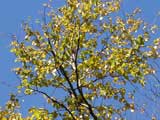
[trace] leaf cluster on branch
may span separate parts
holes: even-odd
[[[123,113],[129,110],[133,113],[135,111],[134,94],[134,89],[130,89],[130,85],[140,85],[143,87],[147,83],[146,76],[154,73],[154,70],[147,61],[160,57],[158,52],[160,39],[158,37],[154,42],[150,38],[152,29],[147,25],[145,21],[137,17],[140,11],[138,8],[133,13],[128,14],[124,17],[118,16],[118,12],[121,8],[121,0],[66,0],[66,4],[58,9],[57,11],[52,9],[51,5],[46,4],[46,9],[44,22],[39,30],[34,29],[27,23],[24,24],[24,28],[25,36],[23,41],[16,40],[12,41],[12,51],[16,57],[16,61],[22,65],[14,69],[16,73],[20,78],[21,82],[18,87],[19,91],[24,92],[27,96],[36,93],[44,96],[48,104],[53,107],[52,111],[45,109],[32,108],[28,111],[32,114],[26,120],[46,120],[59,118],[66,120],[91,120],[89,119],[99,120],[124,119]],[[53,95],[49,93],[56,88],[56,93]],[[59,95],[58,91],[63,92],[62,97],[58,97]],[[47,92],[44,88],[49,90]],[[11,107],[6,109],[13,109]],[[19,118],[20,120],[26,118]]]

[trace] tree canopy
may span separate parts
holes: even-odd
[[[134,95],[137,90],[129,86],[137,86],[144,87],[147,83],[146,77],[150,75],[155,74],[155,70],[150,63],[150,60],[157,59],[159,58],[159,48],[160,38],[152,39],[153,34],[158,27],[157,25],[151,26],[137,15],[141,12],[137,7],[134,11],[123,16],[119,14],[121,7],[121,0],[66,0],[66,4],[56,10],[52,8],[52,4],[45,4],[44,18],[39,29],[35,29],[28,23],[23,23],[24,31],[25,35],[23,40],[14,39],[11,44],[12,47],[11,51],[16,55],[16,61],[20,65],[14,69],[21,82],[19,86],[17,86],[19,94],[24,93],[25,95],[40,94],[46,99],[46,103],[50,105],[54,109],[39,108],[33,107],[29,109],[29,115],[25,118],[16,110],[19,109],[19,102],[15,95],[11,95],[11,97],[5,108],[0,113],[0,118],[3,120],[51,120],[55,119],[74,120],[124,120],[125,118],[124,112],[128,111],[135,112],[135,108]],[[57,91],[52,95],[51,91]]]

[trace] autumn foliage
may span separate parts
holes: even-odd
[[[0,116],[2,120],[11,119],[16,116],[18,120],[51,120],[55,119],[74,120],[111,120],[116,118],[120,120],[124,120],[123,112],[128,111],[135,112],[135,104],[133,99],[135,91],[134,89],[130,89],[129,85],[141,85],[142,88],[147,82],[145,77],[154,73],[156,71],[149,65],[149,60],[158,58],[159,39],[151,40],[150,37],[153,31],[153,27],[148,25],[144,20],[137,17],[140,12],[140,9],[136,9],[131,14],[126,14],[125,18],[119,14],[121,7],[121,0],[66,0],[66,4],[58,9],[52,9],[52,4],[46,4],[46,8],[45,19],[40,29],[34,29],[27,23],[23,23],[25,35],[24,40],[13,40],[11,44],[12,46],[11,52],[15,54],[16,58],[16,62],[21,63],[20,67],[13,69],[20,78],[21,82],[18,88],[18,92],[24,92],[27,96],[36,93],[43,95],[49,105],[53,107],[53,110],[43,109],[33,107],[29,109],[29,114],[27,118],[22,118],[20,114],[15,111],[19,105],[14,95],[7,105],[8,105],[5,110],[1,111]],[[58,91],[64,95],[62,97],[58,97]],[[49,93],[56,89],[56,93],[52,95]],[[49,89],[48,92],[43,89]]]

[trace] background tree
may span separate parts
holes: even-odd
[[[23,92],[27,95],[36,94],[34,93],[43,95],[49,105],[52,106],[52,109],[42,109],[33,107],[28,111],[32,114],[26,118],[22,118],[19,114],[19,119],[52,119],[79,120],[87,120],[91,119],[98,120],[125,119],[124,113],[128,111],[134,112],[137,103],[134,102],[134,95],[136,91],[136,87],[144,87],[147,82],[146,77],[155,73],[155,71],[150,63],[151,60],[159,57],[158,48],[159,50],[159,38],[152,40],[152,33],[157,27],[148,25],[145,21],[137,17],[137,15],[140,11],[140,9],[135,9],[132,13],[125,15],[125,18],[120,16],[117,12],[120,10],[121,2],[120,0],[102,0],[66,0],[66,4],[57,10],[57,11],[52,8],[51,4],[45,4],[46,8],[44,11],[44,20],[40,30],[37,30],[31,27],[29,23],[24,23],[25,39],[20,41],[16,39],[12,42],[12,51],[17,57],[16,61],[20,63],[20,67],[14,69],[16,73],[20,78],[21,84],[18,86],[19,92]],[[2,111],[1,115],[4,119],[12,117],[12,114],[17,116],[16,107],[18,105],[18,101],[13,94],[11,96],[11,100],[7,103],[15,103],[13,104],[7,104],[7,110]]]

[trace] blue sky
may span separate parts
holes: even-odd
[[[9,45],[11,41],[11,34],[21,35],[22,31],[21,26],[22,21],[27,19],[29,15],[30,16],[34,19],[33,20],[38,18],[39,19],[41,18],[40,11],[41,10],[43,9],[42,4],[48,0],[1,0],[0,3],[0,92],[0,106],[5,104],[5,101],[7,101],[9,93],[16,90],[15,86],[18,82],[18,81],[15,75],[11,70],[15,65],[14,60],[14,56],[9,51],[10,47]],[[124,0],[123,7],[124,11],[129,11],[134,9],[132,8],[138,7],[142,8],[142,16],[146,21],[151,23],[153,22],[156,15],[160,9],[160,0]],[[61,5],[62,5],[64,0],[52,0],[54,1],[54,5],[55,7]],[[33,104],[41,104],[36,101],[32,100]],[[160,19],[157,19],[157,24],[160,20]]]
[[[11,35],[13,34],[17,34],[15,35],[20,36],[22,32],[21,25],[22,21],[27,19],[29,17],[27,16],[32,16],[33,19],[38,18],[40,18],[39,12],[42,8],[43,10],[42,3],[46,2],[45,1],[45,0],[42,1],[38,0],[13,0],[15,1],[9,0],[1,0],[0,7],[0,19],[0,49],[1,53],[0,54],[0,87],[0,106],[3,106],[8,99],[8,94],[12,92],[16,91],[16,84],[18,84],[19,83],[17,78],[13,72],[11,72],[11,67],[12,69],[15,65],[14,60],[15,59],[13,55],[9,52],[10,48],[9,43],[10,45],[11,39]],[[31,103],[37,105],[36,102],[37,104],[36,100],[32,100],[32,98],[29,102],[34,101]],[[26,102],[30,100],[26,100],[30,98],[26,98],[25,104],[30,104]],[[23,109],[25,113],[25,105],[22,109]]]
[[[43,3],[48,2],[48,0],[42,0],[44,1],[36,0],[13,0],[15,1],[9,0],[1,0],[0,7],[0,33],[0,52],[1,50],[0,57],[0,97],[0,106],[3,106],[8,99],[9,97],[8,95],[12,92],[16,91],[16,86],[19,82],[16,76],[11,70],[11,69],[15,67],[14,59],[16,58],[14,56],[11,52],[10,54],[10,49],[11,35],[16,35],[21,39],[22,38],[22,34],[23,32],[21,26],[22,21],[26,20],[31,17],[32,21],[33,19],[33,24],[36,19],[41,19],[42,17],[42,15],[40,13],[41,10],[43,10]],[[38,102],[34,99],[36,98],[25,97],[25,104],[22,109],[26,112],[24,108],[25,108],[25,105],[30,104],[37,105],[41,106],[40,105],[44,106],[45,105],[40,102]],[[64,3],[63,0],[54,0],[54,7],[57,7]]]

